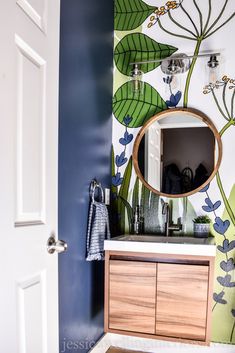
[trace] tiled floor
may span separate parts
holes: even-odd
[[[128,349],[137,350],[146,352],[161,353],[235,353],[235,345],[219,344],[215,343],[211,343],[210,347],[205,346],[193,345],[171,342],[163,341],[152,339],[146,339],[135,337],[121,335],[108,333],[109,334],[104,335],[90,353],[105,353],[110,346],[114,346],[123,348]]]

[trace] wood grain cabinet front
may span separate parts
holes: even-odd
[[[155,334],[156,298],[156,264],[143,262],[110,260],[109,287],[109,328],[128,331],[141,332]]]
[[[202,256],[176,256],[161,254],[162,255],[132,253],[124,254],[120,252],[110,251],[106,253],[105,272],[105,331],[146,337],[206,344],[210,343],[211,310],[213,286],[213,276],[214,258]]]
[[[158,263],[157,282],[157,292],[156,329],[156,334],[161,335],[175,337],[205,341],[206,331],[207,308],[208,294],[208,283],[209,267],[207,266]]]

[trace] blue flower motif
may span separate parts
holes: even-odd
[[[226,261],[222,261],[220,264],[221,269],[226,272],[229,272],[234,270],[235,268],[235,266],[233,258],[229,258],[227,262]]]
[[[235,287],[235,282],[231,282],[231,275],[227,275],[224,277],[220,277],[222,276],[217,277],[217,280],[222,286],[231,288],[234,287]]]
[[[232,309],[231,312],[233,317],[235,318],[235,309]]]
[[[223,221],[220,217],[216,217],[215,219],[215,223],[213,224],[214,230],[218,233],[222,235],[226,232],[230,225],[230,221],[228,220]]]
[[[125,157],[125,151],[124,151],[119,155],[121,156],[117,155],[116,154],[115,162],[118,168],[119,167],[120,167],[126,163],[128,159]]]
[[[210,185],[210,183],[208,184],[203,188],[198,192],[205,192],[209,189]]]
[[[120,144],[124,145],[124,146],[128,144],[132,141],[133,138],[133,134],[130,134],[126,131],[124,134],[124,138],[120,138],[119,140]]]
[[[223,300],[223,297],[225,293],[224,291],[220,292],[219,294],[215,293],[213,293],[213,297],[214,301],[220,304],[227,304],[227,302],[224,298]]]
[[[205,202],[207,205],[208,206],[202,206],[202,209],[206,212],[211,212],[215,211],[219,206],[220,208],[221,202],[222,201],[218,201],[213,204],[211,200],[209,199],[211,198],[207,198],[206,197]]]
[[[179,102],[181,98],[182,94],[179,90],[175,95],[173,94],[171,94],[170,98],[171,99],[166,101],[166,105],[169,107],[176,107]]]
[[[116,175],[112,177],[112,183],[114,186],[118,186],[122,184],[123,180],[123,178],[121,178],[121,173],[119,172],[117,173],[116,174]]]
[[[230,251],[235,248],[235,240],[234,240],[230,242],[228,241],[230,240],[226,239],[223,242],[223,246],[218,245],[217,248],[220,252],[224,253],[228,253]]]
[[[133,118],[128,115],[122,119],[124,120],[123,121],[126,126],[128,126],[133,119]]]

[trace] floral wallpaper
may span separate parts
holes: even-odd
[[[112,216],[113,234],[131,231],[133,210],[138,203],[142,206],[145,224],[145,233],[155,233],[162,229],[161,205],[160,197],[143,187],[135,174],[132,162],[133,142],[141,126],[156,113],[176,107],[192,107],[200,110],[209,116],[216,126],[222,138],[223,146],[223,155],[220,169],[211,183],[198,193],[187,198],[172,199],[174,219],[181,216],[187,233],[192,232],[192,219],[199,214],[209,214],[212,220],[211,231],[215,238],[217,247],[214,290],[213,298],[212,341],[235,344],[235,167],[234,163],[235,145],[235,108],[234,104],[235,94],[235,72],[234,61],[235,51],[231,38],[235,28],[235,5],[233,0],[181,0],[164,2],[160,0],[115,0],[114,83],[113,110],[113,147],[112,170]],[[132,67],[131,62],[165,58],[177,52],[194,55],[189,70],[180,77],[179,82],[173,82],[171,77],[164,75],[160,68],[160,62],[141,64],[141,69],[144,73],[143,94],[132,93],[128,88],[129,75]],[[209,78],[206,69],[206,59],[197,56],[207,51],[220,52],[220,78],[213,84],[209,83]]]

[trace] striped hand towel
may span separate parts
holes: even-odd
[[[88,222],[87,239],[87,254],[86,261],[100,260],[104,260],[104,242],[105,238],[110,240],[110,233],[109,224],[108,211],[106,206],[103,202],[99,202],[92,200],[90,206]]]

